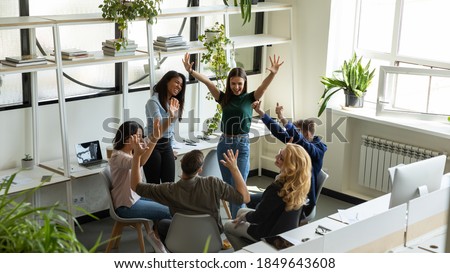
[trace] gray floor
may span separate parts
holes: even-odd
[[[81,230],[76,227],[78,239],[87,247],[90,249],[101,235],[101,241],[105,241],[109,238],[114,223],[110,217],[94,221],[81,225]],[[322,218],[334,213],[339,209],[344,209],[353,206],[353,205],[330,197],[322,194],[317,205],[316,219]],[[113,249],[112,252],[131,253],[140,252],[139,246],[137,240],[137,232],[133,229],[126,226],[123,231],[120,243],[118,249]],[[266,188],[268,184],[272,183],[274,179],[263,176],[261,177],[253,177],[249,178],[247,184],[251,186],[256,186],[260,188]],[[146,252],[154,252],[153,249],[148,241],[146,241]],[[228,220],[225,211],[221,207],[221,213],[223,220]],[[104,252],[107,245],[101,245],[96,252]]]

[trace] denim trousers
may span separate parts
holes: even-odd
[[[226,153],[228,149],[233,150],[234,154],[239,149],[239,154],[237,160],[237,164],[245,183],[248,176],[250,165],[250,145],[248,133],[235,136],[228,136],[222,135],[219,141],[217,148],[217,155],[222,176],[222,179],[227,183],[234,187],[235,187],[235,182],[233,178],[229,169],[222,165],[219,161],[223,159],[223,153]],[[230,203],[230,211],[233,218],[235,218],[239,209],[245,207],[245,204],[234,204]]]
[[[172,218],[168,207],[152,200],[147,198],[143,198],[141,197],[138,201],[129,208],[124,206],[122,206],[116,209],[116,213],[121,217],[126,218],[144,218],[152,220],[170,219]]]

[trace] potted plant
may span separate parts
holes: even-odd
[[[213,27],[206,29],[204,34],[198,37],[205,47],[206,48],[206,52],[202,54],[201,62],[208,65],[215,75],[217,88],[223,92],[225,91],[227,74],[230,69],[226,52],[227,45],[231,44],[231,40],[225,36],[225,26],[216,22]],[[207,130],[203,132],[205,136],[208,136],[218,129],[222,114],[222,110],[220,104],[217,104],[214,116],[206,120]],[[214,99],[209,91],[206,97],[209,101]],[[214,35],[210,35],[207,39],[207,32],[214,32]]]
[[[17,172],[10,176],[0,180],[0,213],[0,253],[77,253],[94,252],[100,244],[99,239],[92,248],[88,250],[77,238],[74,230],[70,226],[66,217],[72,217],[77,224],[76,219],[67,211],[61,208],[58,203],[50,206],[40,207],[35,207],[27,202],[40,187],[29,190],[23,191],[13,195],[8,194]]]
[[[138,18],[145,18],[148,23],[153,24],[156,20],[156,16],[161,12],[160,5],[164,0],[103,0],[103,4],[99,5],[99,7],[102,11],[102,17],[110,20],[116,23],[120,32],[120,36],[115,45],[117,51],[122,47],[126,48],[128,42],[124,33],[128,27],[128,23]]]
[[[328,102],[332,96],[340,90],[343,90],[346,97],[345,102],[345,106],[362,107],[365,93],[366,92],[374,77],[375,69],[370,70],[370,65],[371,61],[369,60],[367,64],[363,67],[362,61],[362,57],[358,58],[355,52],[349,61],[345,61],[340,70],[334,71],[332,77],[321,77],[321,82],[325,87],[324,91],[319,101],[320,107],[318,114],[319,117],[326,108]]]
[[[29,170],[33,169],[35,164],[34,160],[30,154],[25,154],[25,156],[26,157],[22,158],[22,169]]]
[[[239,0],[239,2],[238,4],[238,0],[234,0],[234,6],[240,6],[241,12],[241,16],[243,20],[243,25],[251,20],[251,11],[252,5],[256,5],[258,2],[258,0]],[[228,1],[229,0],[223,0],[224,4],[228,6],[229,6]]]

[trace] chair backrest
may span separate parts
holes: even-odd
[[[316,195],[316,205],[312,210],[308,216],[307,214],[303,220],[302,218],[302,222],[305,223],[309,222],[315,218],[316,212],[316,208],[321,191],[325,183],[329,176],[325,171],[321,170],[318,174],[316,184],[317,182],[316,188],[317,186]]]
[[[217,151],[216,149],[212,149],[206,156],[204,160],[204,163],[202,169],[203,169],[202,173],[199,174],[202,176],[214,176],[219,178],[222,179],[222,177],[219,164],[217,157]]]
[[[116,214],[114,206],[113,199],[111,193],[112,185],[112,181],[110,167],[108,164],[100,173],[100,174],[103,178],[104,183],[107,194],[109,206],[109,209],[110,217],[116,221],[131,223],[138,221],[148,222],[152,223],[154,221],[144,218],[123,218]]]
[[[195,215],[189,215],[177,213],[173,216],[165,241],[165,245],[170,252],[181,253],[203,253],[209,236],[211,237],[208,248],[207,248],[206,252],[219,252],[222,248],[222,241],[217,224],[213,217],[207,214]]]
[[[302,207],[301,206],[299,210],[283,211],[283,212],[278,219],[277,222],[272,229],[268,236],[273,236],[293,229],[298,227],[299,223],[300,216],[302,211]]]

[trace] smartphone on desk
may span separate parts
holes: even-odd
[[[278,235],[274,236],[264,237],[260,239],[273,247],[278,250],[281,250],[295,245],[293,243]]]

